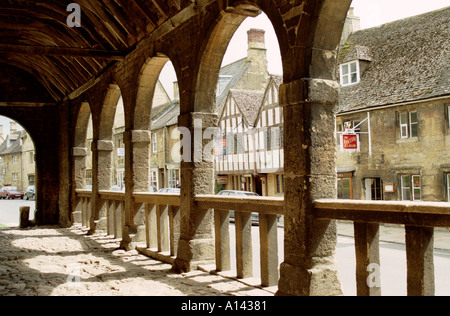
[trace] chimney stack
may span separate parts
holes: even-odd
[[[247,82],[247,89],[252,90],[258,90],[262,89],[265,85],[268,79],[268,71],[267,50],[265,46],[265,30],[259,29],[251,29],[247,32],[248,36],[248,52],[247,59],[250,63],[250,67],[247,74],[248,75]]]
[[[344,26],[341,39],[340,45],[342,46],[346,42],[348,38],[351,34],[360,30],[361,29],[360,22],[360,17],[354,15],[354,9],[355,8],[351,7],[348,12],[346,20]]]
[[[17,131],[17,123],[15,122],[10,122],[10,134]]]
[[[179,86],[178,81],[174,81],[176,82],[173,82],[174,96],[174,100],[178,101],[180,99],[179,90]]]
[[[247,32],[248,36],[248,45],[249,49],[265,49],[265,30],[259,29],[251,29]]]

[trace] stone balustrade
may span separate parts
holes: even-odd
[[[316,200],[313,204],[313,212],[315,220],[349,220],[354,222],[354,233],[355,239],[357,295],[364,296],[374,296],[381,295],[380,287],[372,286],[368,280],[372,275],[368,265],[380,265],[379,244],[379,223],[400,224],[405,225],[405,237],[407,257],[407,295],[434,295],[434,282],[433,241],[434,227],[450,227],[450,203],[416,202],[402,202],[339,200]],[[258,214],[260,259],[260,280],[263,287],[276,286],[279,281],[277,218],[285,213],[285,199],[273,197],[248,197],[205,195],[197,195],[193,200],[199,210],[212,210],[214,215],[215,259],[215,272],[231,271],[231,247],[236,246],[236,278],[241,279],[253,277],[252,234],[251,235],[252,215]],[[143,193],[133,193],[134,203],[145,205],[145,246],[138,246],[137,250],[156,259],[173,264],[176,257],[181,223],[179,194]],[[124,192],[100,191],[99,195],[106,205],[107,213],[107,233],[119,238],[121,229],[124,224],[124,202],[125,196]],[[89,209],[92,192],[84,190],[76,190],[81,212],[82,225],[89,226]],[[235,230],[235,245],[230,244],[230,214],[234,214]]]

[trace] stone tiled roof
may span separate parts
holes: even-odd
[[[0,144],[0,156],[5,155],[21,153],[22,151],[21,139],[26,136],[26,132],[24,131],[17,131],[19,132],[14,132],[10,134],[2,144]],[[10,146],[8,146],[8,144],[11,140],[12,142]]]
[[[220,94],[216,96],[216,113],[221,113],[225,101],[227,97],[230,90],[242,77],[244,73],[245,73],[249,66],[249,62],[248,62],[247,58],[243,58],[225,66],[221,68],[219,76],[232,76],[226,87],[222,90]]]
[[[249,126],[254,126],[257,117],[264,98],[265,90],[256,91],[256,90],[233,89],[234,86],[240,81],[247,70],[250,64],[247,58],[243,58],[221,68],[219,75],[222,76],[230,76],[230,79],[228,83],[216,97],[216,113],[222,113],[225,101],[230,94],[233,97],[237,104],[244,118]],[[178,116],[180,113],[179,101],[163,105],[159,107],[157,112],[152,112],[152,130],[156,130],[166,126],[174,125],[178,123]],[[279,87],[283,80],[281,76],[272,75],[271,77]]]
[[[157,130],[164,127],[165,126],[169,126],[173,125],[178,124],[178,117],[180,113],[180,103],[177,99],[176,101],[170,102],[162,106],[163,110],[165,111],[161,111],[156,115],[152,116],[152,123],[151,130]]]
[[[261,107],[264,96],[264,91],[242,90],[231,90],[230,92],[241,112],[248,126],[254,126],[254,124],[259,112],[259,108]]]
[[[418,101],[435,97],[450,95],[450,6],[443,9],[353,33],[345,44],[340,48],[339,59],[340,64],[354,60],[359,59],[362,67],[361,80],[358,84],[341,88],[339,113],[379,106],[412,101]]]

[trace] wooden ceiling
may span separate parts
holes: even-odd
[[[62,99],[94,77],[112,62],[123,59],[126,54],[132,50],[136,43],[182,9],[188,1],[178,0],[50,0],[43,1],[23,0],[1,0],[0,5],[0,63],[11,65],[22,69],[30,73],[38,79],[56,101]],[[67,18],[73,11],[67,11],[68,5],[73,2],[79,3],[81,10],[81,27],[68,27]]]

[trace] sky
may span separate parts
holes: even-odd
[[[7,137],[5,136],[9,134],[9,130],[11,119],[8,118],[3,116],[0,116],[0,125],[3,126],[3,138],[5,138]],[[24,129],[18,124],[17,127],[20,130]]]
[[[354,14],[360,17],[362,29],[374,27],[397,20],[450,6],[450,0],[354,0],[352,4],[354,8]],[[266,44],[268,60],[269,73],[282,75],[281,58],[277,39],[271,23],[265,15],[266,14],[262,14],[255,18],[247,18],[236,32],[230,42],[227,52],[224,57],[223,66],[242,58],[246,57],[247,51],[247,31],[251,28],[261,28],[266,30]],[[172,64],[168,63],[161,73],[160,80],[168,92],[169,96],[173,97],[173,82],[177,80]],[[3,135],[9,134],[9,119],[0,116],[0,125],[3,125]]]

